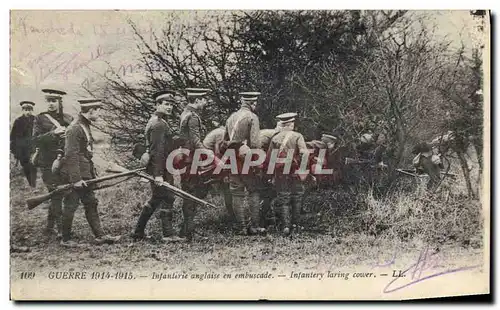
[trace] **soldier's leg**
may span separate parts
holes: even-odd
[[[36,178],[34,183],[33,176],[33,171],[34,169],[36,173],[35,167],[32,166],[30,162],[29,157],[25,158],[21,158],[20,163],[22,167],[24,175],[30,187],[34,188],[35,186],[36,188]]]
[[[51,198],[49,206],[47,221],[46,232],[50,232],[53,231],[55,224],[58,232],[61,232],[62,214],[62,205],[63,195],[55,195]],[[43,167],[42,170],[42,179],[45,185],[50,192],[55,189],[57,185],[57,181],[56,177],[52,173],[51,168],[47,168]]]
[[[102,228],[100,219],[97,208],[98,206],[98,201],[95,195],[93,190],[89,189],[85,189],[79,193],[81,201],[84,206],[86,218],[95,237],[96,238],[102,238],[105,234]]]
[[[422,157],[421,160],[421,164],[424,170],[429,176],[430,178],[428,183],[427,184],[427,189],[430,190],[434,190],[438,185],[440,181],[440,171],[439,166],[433,163],[431,159],[432,158]]]
[[[233,200],[233,209],[235,217],[236,227],[236,234],[247,235],[247,228],[245,216],[245,210],[246,212],[245,203],[245,191],[244,185],[238,175],[230,175],[230,192],[232,196]]]
[[[251,221],[249,231],[250,234],[265,233],[265,229],[260,226],[260,206],[261,208],[260,201],[260,197],[259,192],[262,188],[261,185],[260,180],[257,176],[253,175],[247,175],[244,179],[246,187],[248,191],[248,203],[250,211],[251,217]]]
[[[235,221],[235,216],[233,208],[233,201],[231,192],[229,186],[229,182],[223,182],[221,186],[221,187],[223,193],[225,206],[231,221]]]
[[[298,179],[293,180],[291,195],[291,200],[292,216],[291,220],[292,226],[296,232],[297,231],[298,231],[300,226],[299,225],[300,216],[302,208],[302,199],[304,195],[304,189],[302,183]]]
[[[280,216],[281,224],[281,230],[284,235],[290,234],[291,226],[290,210],[291,208],[291,194],[289,182],[288,178],[285,176],[280,176],[276,178],[276,183],[278,194],[276,200],[276,204],[277,212]]]
[[[163,237],[171,237],[175,235],[175,232],[173,228],[173,208],[174,198],[168,191],[163,188],[158,188],[159,206],[159,213],[162,227],[162,231]]]
[[[145,204],[140,214],[135,228],[133,237],[137,239],[141,239],[145,237],[145,229],[149,220],[155,211],[160,201],[158,195],[158,188],[151,182],[151,187],[152,195],[151,199]]]
[[[62,218],[62,241],[65,242],[69,241],[71,238],[71,232],[74,215],[79,203],[79,196],[77,192],[73,191],[64,197],[64,208]]]

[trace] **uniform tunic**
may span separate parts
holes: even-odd
[[[222,141],[223,141],[225,132],[225,128],[224,127],[220,127],[215,129],[208,133],[203,142],[204,147],[212,151],[218,156],[222,154],[219,154],[219,146]]]
[[[233,113],[228,119],[226,123],[226,127],[225,136],[224,140],[233,143],[245,143],[251,148],[260,148],[259,131],[260,131],[259,124],[259,120],[256,114],[251,111],[249,107],[243,105],[239,110]]]
[[[42,168],[51,168],[53,162],[57,157],[57,150],[64,150],[64,139],[53,132],[57,128],[53,123],[45,114],[50,114],[62,127],[66,127],[73,121],[73,117],[68,114],[63,114],[62,118],[58,113],[44,112],[35,117],[33,128],[33,141],[34,147],[39,148],[39,166]]]
[[[15,158],[19,160],[22,164],[29,161],[30,156],[32,149],[32,137],[33,125],[35,117],[31,115],[29,116],[22,115],[15,120],[10,134],[10,149]]]
[[[65,155],[62,162],[61,173],[64,179],[71,183],[75,183],[81,180],[88,180],[96,177],[95,172],[94,165],[92,161],[93,153],[93,139],[90,127],[90,121],[81,115],[66,129],[66,134],[65,147],[64,151]]]
[[[184,147],[192,151],[193,150],[201,148],[204,148],[202,141],[203,132],[203,128],[201,120],[196,110],[192,107],[188,105],[185,109],[181,115],[180,120],[180,131],[181,137],[185,139],[186,143]]]

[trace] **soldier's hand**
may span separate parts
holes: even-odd
[[[54,130],[54,134],[59,135],[65,135],[66,129],[63,127],[58,127],[60,128],[57,128]]]
[[[80,189],[87,187],[87,185],[85,181],[83,180],[79,180],[81,181],[76,182],[74,185],[75,188]]]
[[[159,177],[155,177],[155,183],[157,186],[161,186],[161,185],[164,181],[162,176],[157,176]]]

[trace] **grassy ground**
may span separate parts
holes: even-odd
[[[197,217],[198,231],[208,237],[208,241],[200,241],[189,244],[161,244],[159,219],[154,216],[147,227],[147,232],[154,237],[151,241],[134,243],[130,237],[143,203],[149,198],[149,184],[133,179],[114,187],[98,191],[97,197],[100,201],[99,212],[106,232],[124,237],[118,244],[97,246],[91,244],[92,236],[81,206],[77,211],[73,227],[75,239],[83,245],[79,248],[69,249],[60,246],[55,237],[47,238],[41,233],[46,223],[47,205],[42,205],[31,211],[27,210],[23,200],[33,195],[21,174],[20,169],[11,166],[11,195],[10,216],[12,245],[29,247],[29,252],[11,254],[12,270],[38,270],[58,268],[109,268],[130,270],[170,266],[179,270],[190,271],[208,268],[212,270],[282,270],[299,267],[305,271],[309,270],[361,266],[368,268],[385,261],[397,253],[396,265],[402,265],[418,257],[419,251],[428,246],[434,251],[440,251],[451,265],[482,261],[482,248],[477,244],[465,244],[450,240],[446,242],[432,243],[416,234],[409,238],[397,238],[391,231],[375,233],[366,228],[366,221],[353,221],[356,216],[367,217],[366,213],[351,214],[332,198],[330,206],[337,206],[328,214],[317,214],[306,228],[301,235],[285,238],[274,232],[267,236],[245,237],[232,235],[228,228],[224,208],[199,210]],[[183,216],[178,203],[175,208],[176,227]],[[220,197],[214,194],[208,197],[220,206]],[[399,220],[406,218],[401,210],[397,215]],[[43,191],[43,184],[39,178],[37,187]],[[318,201],[318,197],[309,197],[310,202]],[[372,217],[386,215],[380,213]]]

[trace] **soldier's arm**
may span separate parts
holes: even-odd
[[[79,140],[82,133],[79,131],[81,130],[80,126],[72,126],[68,128],[66,133],[65,144],[65,164],[67,167],[69,179],[70,183],[75,183],[82,180],[80,169],[80,162],[79,158],[80,146],[80,142]]]
[[[249,127],[250,125],[250,139],[249,144],[250,148],[252,148],[256,149],[261,147],[260,139],[259,137],[260,129],[259,120],[257,116],[255,115],[251,115]]]
[[[42,116],[40,115],[39,115],[35,117],[33,128],[33,143],[35,147],[39,147],[44,144],[48,144],[52,143],[57,139],[57,135],[55,134],[53,130],[48,131],[44,128],[43,123]]]
[[[19,119],[16,119],[14,122],[10,135],[10,149],[12,153],[12,154],[16,155],[16,150],[17,134],[16,134],[19,130]]]
[[[200,148],[204,148],[204,146],[201,139],[201,130],[199,121],[196,116],[195,118],[194,116],[190,116],[188,122],[189,129],[191,142],[193,143],[194,148],[198,149]]]
[[[203,144],[205,148],[213,150],[216,142],[215,139],[215,135],[214,135],[211,133],[209,133],[205,138],[203,141]]]
[[[163,177],[164,172],[165,158],[165,133],[166,127],[159,123],[152,125],[150,133],[150,137],[149,141],[150,145],[150,152],[152,163],[152,169],[153,177]]]

